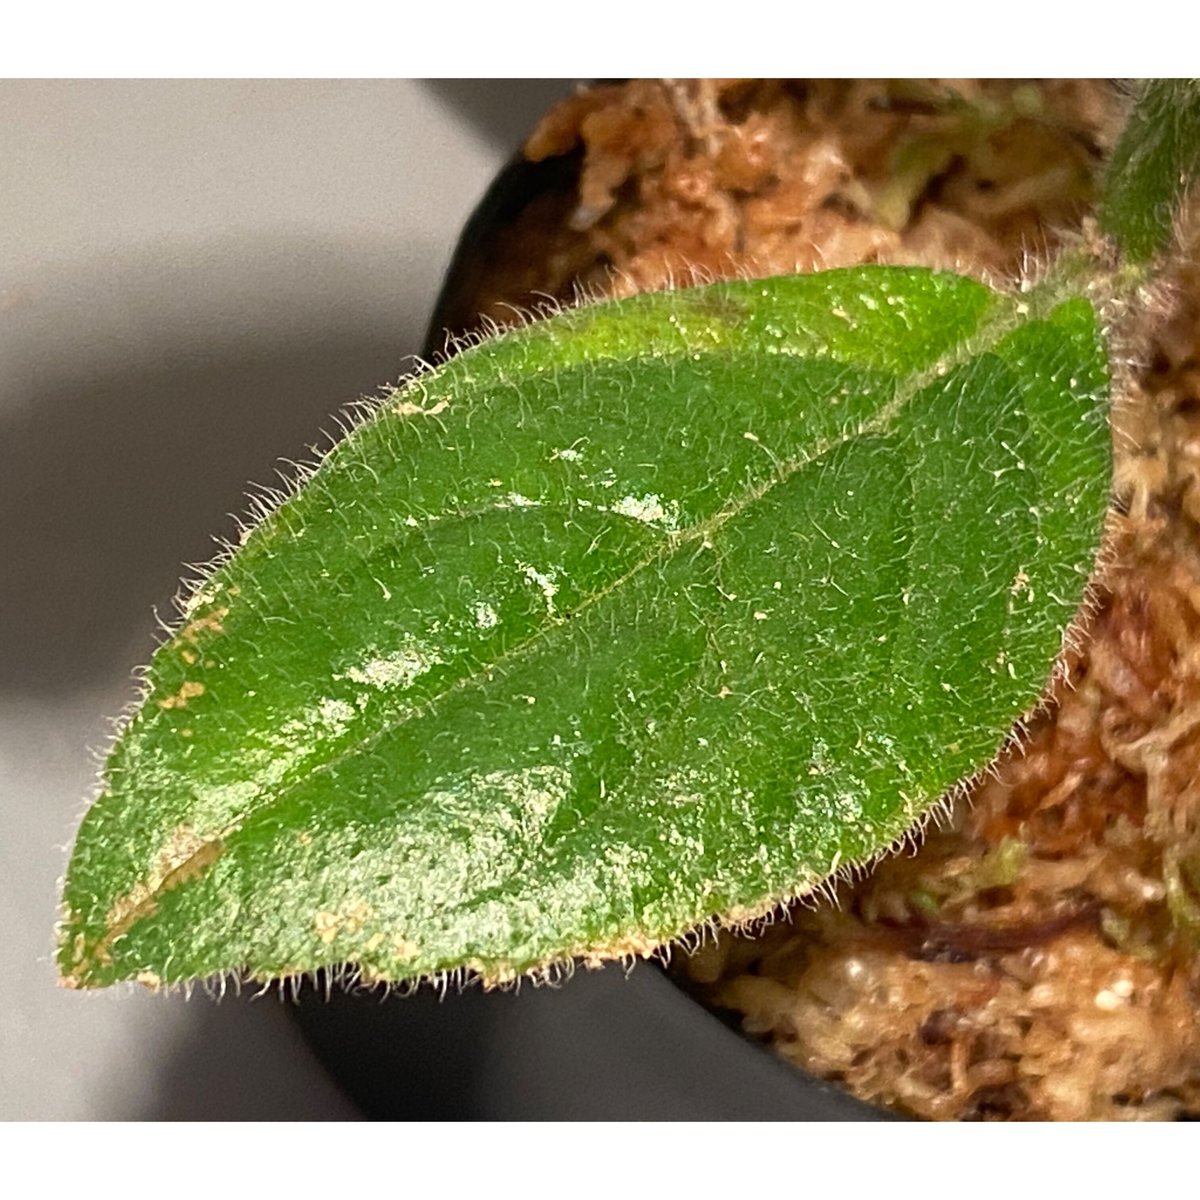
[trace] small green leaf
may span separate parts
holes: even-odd
[[[1099,214],[1101,227],[1115,239],[1125,257],[1134,264],[1145,264],[1168,248],[1182,201],[1200,173],[1200,80],[1174,80],[1145,81],[1109,164],[1103,202]]]
[[[183,626],[154,656],[145,701],[110,755],[102,795],[85,817],[66,882],[60,966],[68,983],[87,987],[133,977],[170,982],[239,967],[261,979],[352,961],[371,979],[397,980],[467,967],[494,981],[572,955],[601,957],[648,949],[714,915],[745,916],[881,852],[952,785],[990,760],[1014,721],[1036,703],[1085,587],[1102,532],[1109,476],[1106,363],[1090,305],[1037,291],[1012,299],[961,277],[912,269],[868,268],[697,289],[584,308],[484,343],[390,397],[193,597]]]

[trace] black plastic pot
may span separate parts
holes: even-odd
[[[372,1118],[450,1120],[872,1120],[886,1117],[828,1084],[808,1077],[733,1030],[680,989],[653,963],[640,963],[627,975],[615,964],[597,972],[580,972],[557,988],[523,985],[518,992],[451,991],[443,998],[426,987],[409,997],[334,992],[327,1002],[323,993],[307,992],[294,1012],[313,1050],[359,1108]]]
[[[886,1120],[892,1116],[797,1070],[729,1026],[690,996],[656,963],[639,963],[628,975],[616,964],[599,971],[581,971],[563,985],[486,993],[475,987],[441,996],[427,987],[408,997],[334,991],[328,1000],[320,989],[305,992],[293,1012],[315,1053],[365,1114],[379,1119]],[[469,300],[495,241],[529,202],[550,192],[572,193],[580,161],[570,156],[534,165],[515,160],[496,179],[465,226],[438,299],[425,349],[426,358],[443,351],[447,332],[462,333],[475,323]]]

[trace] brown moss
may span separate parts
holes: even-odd
[[[1050,83],[706,80],[679,82],[641,81],[597,88],[570,98],[550,112],[526,144],[531,162],[582,151],[582,166],[575,191],[537,197],[485,254],[474,309],[502,323],[511,318],[511,304],[531,305],[546,294],[568,301],[579,291],[623,296],[698,277],[771,274],[869,262],[915,263],[1007,274],[1056,243],[1055,229],[1076,225],[1090,203],[1095,170],[1116,118],[1118,100],[1110,91],[1078,80]]]

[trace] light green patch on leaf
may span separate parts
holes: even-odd
[[[370,979],[401,980],[465,967],[495,981],[564,958],[644,951],[714,916],[744,917],[874,856],[903,834],[945,791],[989,761],[1016,720],[1036,703],[1084,592],[1101,537],[1109,480],[1106,362],[1090,306],[1041,292],[1011,299],[964,278],[914,269],[865,268],[681,291],[581,309],[473,348],[390,398],[204,585],[179,632],[155,654],[145,701],[109,757],[102,795],[85,817],[67,877],[60,963],[67,982],[90,987],[144,975],[167,983],[236,968],[264,979],[350,961]]]

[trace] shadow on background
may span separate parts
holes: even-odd
[[[359,1114],[382,1120],[798,1120],[803,1121],[888,1119],[830,1085],[805,1078],[764,1048],[751,1045],[677,987],[656,965],[640,964],[628,975],[616,964],[599,971],[582,971],[560,986],[485,993],[475,986],[441,995],[427,986],[410,996],[305,988],[298,1004],[273,992],[255,999],[226,997],[218,1006],[202,999],[189,1035],[159,1068],[160,1092],[139,1115],[144,1119],[334,1119]],[[345,1089],[335,1094],[317,1062]]]
[[[764,1048],[749,1044],[673,983],[657,966],[642,962],[628,974],[617,964],[598,971],[579,971],[561,987],[523,986],[516,992],[451,991],[443,1002],[430,990],[382,1001],[369,994],[308,995],[293,1012],[311,1045],[361,1109],[373,1118],[488,1120],[868,1120],[885,1118],[831,1085],[805,1077]]]
[[[11,400],[0,413],[0,614],[0,693],[16,723],[9,740],[20,746],[20,722],[45,713],[77,714],[81,698],[121,680],[148,658],[155,640],[152,606],[168,621],[183,562],[208,561],[217,550],[213,536],[236,533],[230,513],[246,513],[248,482],[279,483],[272,471],[280,458],[306,459],[340,408],[403,374],[407,353],[419,349],[432,297],[394,287],[391,294],[358,299],[369,276],[361,248],[302,244],[202,247],[164,265],[149,251],[118,264],[125,277],[112,284],[93,268],[58,280],[38,304],[5,313],[4,333],[13,348],[0,364]],[[228,998],[218,1005],[198,994],[173,1026],[162,1055],[150,1049],[117,1080],[109,1111],[151,1119],[306,1119],[350,1117],[356,1112],[326,1076],[277,998]],[[26,802],[47,807],[63,801],[35,782]],[[264,314],[260,326],[239,328],[237,315],[250,309]],[[236,285],[229,284],[230,260],[241,255]],[[89,1012],[81,1006],[69,1021],[86,1027]],[[159,1021],[154,1047],[167,1035]],[[44,1045],[29,1052],[53,1056]]]
[[[455,109],[498,149],[514,154],[533,130],[541,116],[557,101],[573,92],[577,80],[438,79],[424,82],[432,92]]]
[[[190,347],[163,347],[165,362],[133,375],[117,371],[83,380],[61,379],[31,398],[38,420],[5,423],[5,470],[0,475],[0,510],[17,517],[0,523],[0,610],[5,612],[4,686],[41,693],[73,688],[112,668],[114,658],[130,646],[132,632],[147,628],[150,597],[165,620],[177,619],[170,602],[184,562],[203,563],[217,553],[215,535],[236,536],[230,512],[246,512],[247,479],[278,484],[274,471],[276,457],[306,458],[323,428],[335,428],[329,414],[396,372],[396,355],[381,342],[364,341],[257,347],[239,361],[188,360]]]
[[[143,1109],[128,1114],[134,1120],[314,1121],[355,1119],[361,1114],[331,1082],[285,1011],[287,1003],[273,993],[260,996],[226,996],[218,1002],[199,994],[187,1002],[191,1011],[186,1037],[154,1066],[155,1080],[148,1087]]]
[[[151,597],[164,620],[178,619],[170,603],[183,562],[206,562],[218,550],[213,535],[235,536],[236,526],[226,514],[246,512],[248,479],[279,484],[271,469],[276,457],[305,458],[321,427],[333,429],[330,413],[395,371],[396,356],[378,340],[262,346],[236,362],[194,358],[194,347],[163,346],[164,363],[48,386],[31,400],[38,420],[8,423],[5,432],[5,469],[0,475],[0,510],[13,516],[0,524],[0,611],[4,612],[3,676],[5,688],[43,694],[76,687],[112,669],[115,658],[129,649],[132,633],[146,629]]]
[[[403,296],[395,312],[378,298],[354,311],[347,304],[365,273],[344,248],[303,243],[196,250],[164,269],[147,253],[120,265],[125,276],[108,296],[98,271],[65,282],[18,327],[3,370],[19,400],[0,414],[0,511],[8,515],[0,524],[0,688],[44,697],[103,678],[152,626],[151,603],[168,622],[176,616],[170,604],[185,564],[208,562],[218,550],[215,536],[236,537],[234,514],[246,514],[250,481],[279,486],[275,468],[294,474],[280,459],[303,460],[337,428],[331,414],[401,375],[421,341],[432,296]],[[231,327],[226,312],[262,311],[260,328]],[[245,256],[235,295],[229,293],[230,262]],[[144,311],[117,311],[127,292],[139,294]],[[223,279],[224,294],[208,295],[212,279]],[[46,345],[47,331],[64,331],[60,344]],[[296,280],[306,280],[315,294],[300,295]]]

